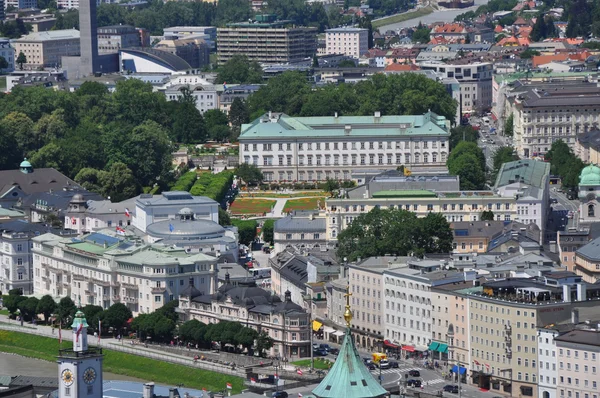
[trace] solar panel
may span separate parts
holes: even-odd
[[[111,246],[119,242],[119,239],[106,235],[98,233],[93,233],[85,237],[85,241],[93,243],[100,245],[102,245],[106,244],[107,246]]]

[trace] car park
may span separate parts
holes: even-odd
[[[409,376],[416,377],[420,377],[420,372],[417,370],[411,370],[407,373],[409,373]]]
[[[459,389],[458,385],[446,385],[443,387],[443,391],[453,393],[458,395]]]
[[[406,384],[410,387],[414,387],[418,388],[421,387],[422,383],[421,380],[415,379],[409,379]]]

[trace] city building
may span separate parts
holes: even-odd
[[[563,325],[552,324],[538,328],[538,360],[539,368],[538,379],[538,397],[543,398],[558,398],[557,391],[557,387],[559,378],[556,342],[556,338],[566,331],[571,330],[574,326],[569,324]],[[577,309],[572,312],[576,313]]]
[[[250,279],[245,282],[238,282],[235,286],[228,281],[213,294],[203,294],[193,285],[188,286],[179,296],[179,306],[178,310],[183,321],[195,319],[206,324],[215,323],[222,321],[234,321],[256,330],[260,333],[265,333],[274,340],[274,346],[268,351],[268,355],[284,358],[291,362],[295,359],[311,356],[310,338],[311,328],[309,315],[300,305],[293,303],[289,292],[284,293],[284,300],[257,286],[254,280]]]
[[[341,267],[339,279],[333,280],[326,284],[327,309],[326,316],[319,320],[323,322],[323,329],[324,339],[327,341],[339,342],[340,338],[344,336],[345,321],[343,317],[346,301],[345,294],[347,293],[348,283],[348,279],[345,272],[345,267]]]
[[[15,8],[19,10],[30,9],[37,9],[37,0],[5,0],[4,5],[5,9],[10,7]]]
[[[76,194],[71,196],[64,217],[64,226],[75,231],[79,234],[92,232],[107,228],[120,227],[125,227],[130,225],[135,207],[135,197],[118,203],[111,202],[110,200],[94,200],[86,199],[83,194]]]
[[[493,64],[485,62],[474,62],[466,65],[438,62],[422,62],[418,64],[422,70],[432,70],[441,74],[443,78],[455,78],[460,84],[460,100],[459,104],[463,113],[480,113],[492,107],[492,86]]]
[[[447,23],[445,24],[437,25],[433,27],[430,33],[430,39],[442,39],[450,43],[464,43],[469,35],[469,31],[463,24],[457,23]]]
[[[580,202],[578,214],[575,216],[579,217],[579,222],[585,223],[587,222],[592,223],[600,221],[600,202],[597,195],[600,193],[600,167],[590,164],[582,169],[579,179],[579,190],[578,194]]]
[[[36,14],[32,15],[21,17],[22,22],[27,25],[30,25],[32,28],[31,32],[35,33],[40,32],[52,30],[56,24],[57,19],[51,14]]]
[[[174,85],[170,86],[164,91],[166,99],[169,101],[176,101],[183,96],[182,90],[189,90],[190,95],[195,99],[195,106],[201,114],[209,110],[219,109],[219,105],[218,101],[219,97],[217,86],[211,84],[209,85],[204,85],[200,84],[198,85]]]
[[[563,397],[598,398],[599,392],[599,375],[598,371],[600,368],[600,333],[596,327],[588,327],[588,329],[576,329],[555,338],[557,355],[556,360],[558,364],[558,383],[556,384],[557,396]]]
[[[464,221],[462,222],[454,222],[450,224],[453,235],[453,253],[486,253],[492,241],[502,235],[505,231],[505,221]]]
[[[600,278],[600,238],[597,238],[577,249],[575,253],[575,261],[574,272],[582,277],[585,282],[592,283],[596,283]]]
[[[22,52],[26,58],[26,62],[23,66],[30,69],[41,67],[56,67],[62,65],[62,56],[72,56],[80,54],[80,31],[73,29],[60,30],[31,33],[13,41],[16,55]]]
[[[200,38],[185,38],[181,39],[166,39],[162,40],[153,47],[157,49],[176,55],[183,59],[193,68],[203,68],[209,64],[209,58],[210,48],[206,41]]]
[[[348,116],[294,117],[269,112],[250,124],[242,125],[240,138],[240,162],[256,164],[263,173],[265,181],[323,181],[327,178],[349,180],[352,171],[377,168],[386,169],[396,169],[400,164],[409,167],[414,171],[422,168],[437,167],[444,170],[449,148],[449,121],[431,111],[423,115],[407,116],[382,116],[378,111],[372,116]]]
[[[0,70],[0,72],[5,73],[14,71],[15,65],[15,53],[14,49],[11,45],[9,39],[0,38],[0,57],[4,58],[8,62],[8,67]]]
[[[588,226],[580,227],[575,231],[571,230],[561,231],[557,231],[557,238],[556,243],[561,264],[570,271],[575,272],[576,260],[576,252],[582,247],[588,244],[593,238],[591,228]]]
[[[579,134],[576,138],[576,142],[574,152],[584,163],[600,164],[600,130],[595,129]]]
[[[348,27],[343,27],[341,28],[328,29],[325,31],[326,35],[326,54],[343,54],[358,59],[369,51],[368,42],[368,29]]]
[[[203,253],[190,253],[184,249],[162,244],[145,244],[140,238],[119,236],[111,229],[84,235],[79,238],[63,238],[50,234],[45,234],[32,238],[33,246],[34,293],[40,295],[49,294],[55,297],[70,297],[75,302],[97,305],[107,308],[116,303],[123,303],[136,315],[143,313],[151,313],[166,303],[178,298],[180,293],[191,283],[204,295],[209,295],[215,291],[217,284],[217,258]]]
[[[7,292],[13,289],[20,289],[24,295],[28,295],[33,294],[33,275],[32,238],[48,232],[52,232],[51,228],[45,225],[37,223],[29,223],[23,219],[0,223],[0,292]]]
[[[519,156],[526,158],[542,156],[549,151],[552,143],[558,140],[562,140],[575,150],[578,136],[598,128],[599,117],[597,111],[600,104],[600,90],[596,83],[577,81],[552,81],[542,82],[518,81],[506,92],[505,99],[498,99],[505,102],[505,115],[513,114],[514,126],[513,144]]]
[[[231,105],[236,98],[241,100],[245,102],[249,96],[259,90],[263,85],[227,85],[220,94],[219,99],[219,109],[226,114],[228,114],[231,107]]]
[[[172,40],[190,38],[197,38],[204,39],[209,45],[212,51],[216,48],[217,34],[217,28],[210,26],[178,26],[174,27],[163,28],[163,36],[165,40]]]
[[[94,201],[103,200],[101,195],[81,189],[83,188],[73,187],[66,187],[61,190],[50,190],[46,192],[33,193],[17,200],[13,208],[24,212],[30,222],[45,222],[54,218],[58,220],[65,220],[65,226],[71,225],[65,218],[70,206],[70,202],[73,197],[78,195],[86,200]]]
[[[246,55],[249,60],[267,64],[278,64],[295,62],[310,58],[316,53],[317,45],[317,29],[310,27],[292,27],[292,21],[277,21],[275,15],[257,15],[256,22],[233,23],[217,30],[218,44],[217,52],[219,65],[223,65],[235,55]]]
[[[549,185],[550,167],[549,163],[527,159],[504,163],[501,167],[498,173],[494,187],[495,192],[502,197],[513,198],[516,203],[517,213],[513,220],[525,224],[536,224],[540,229],[543,237],[544,235],[548,213],[550,209],[549,204],[550,199],[549,195],[550,189]]]
[[[326,203],[327,239],[331,241],[357,217],[368,212],[377,207],[381,209],[404,209],[415,213],[419,217],[424,217],[431,213],[442,213],[449,222],[467,222],[480,221],[482,211],[492,211],[495,220],[508,222],[515,219],[517,212],[517,205],[514,196],[505,196],[492,191],[460,191],[458,177],[445,175],[441,173],[437,175],[418,175],[406,176],[395,171],[389,171],[370,178],[367,182],[357,188],[346,190],[340,198],[327,198]]]
[[[281,219],[276,220],[274,226],[274,249],[275,253],[279,253],[289,248],[299,251],[306,250],[325,248],[327,247],[327,239],[326,222],[325,218],[313,212],[307,212],[297,211]]]
[[[128,48],[119,50],[119,63],[121,72],[136,73],[153,73],[158,74],[165,73],[172,74],[187,71],[192,68],[185,60],[178,56],[169,52],[150,48]]]
[[[109,26],[99,27],[97,30],[98,52],[101,54],[110,53],[118,53],[119,50],[123,48],[140,47],[144,46],[141,40],[140,32],[135,27],[127,25],[117,25],[113,26]]]

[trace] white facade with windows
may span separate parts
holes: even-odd
[[[539,366],[538,383],[538,397],[543,398],[557,398],[557,390],[556,388],[558,380],[557,359],[557,353],[556,344],[554,340],[559,334],[557,330],[550,328],[538,329],[538,362]]]
[[[34,294],[44,295],[49,294],[55,297],[70,297],[73,301],[101,306],[105,309],[118,302],[125,304],[135,315],[152,312],[178,297],[180,292],[191,283],[203,294],[210,294],[217,288],[217,258],[201,253],[188,253],[185,249],[161,245],[146,245],[137,240],[130,240],[115,236],[111,230],[103,233],[94,233],[75,239],[63,238],[50,234],[46,234],[33,238],[33,282]]]
[[[0,69],[1,72],[10,72],[14,70],[15,60],[15,53],[14,49],[11,45],[9,39],[0,39],[0,57],[4,58],[8,62],[8,67],[4,69]]]
[[[377,111],[374,116],[290,117],[283,114],[267,114],[249,124],[243,125],[240,137],[240,162],[257,165],[262,171],[265,181],[322,181],[328,178],[339,180],[350,180],[352,172],[363,169],[395,169],[400,165],[410,166],[412,170],[435,167],[444,168],[449,151],[449,123],[446,119],[431,112],[418,116],[381,116]]]
[[[31,238],[39,234],[44,228],[39,225],[33,224],[29,224],[24,221],[15,221],[0,225],[0,292],[7,295],[9,290],[14,289],[21,289],[24,295],[33,294],[33,283],[32,279],[33,267],[31,249],[32,245]],[[11,226],[21,224],[33,227],[26,229],[16,229]]]
[[[178,101],[183,95],[182,89],[188,89],[191,95],[195,100],[195,105],[199,112],[202,114],[208,110],[219,109],[219,103],[218,99],[219,97],[216,86],[212,85],[204,85],[201,84],[197,85],[177,85],[171,86],[165,90],[165,96],[168,101]],[[185,79],[189,78],[190,80],[193,78],[187,75]],[[182,77],[178,78],[182,80]]]
[[[357,59],[369,51],[368,44],[368,29],[348,27],[344,27],[326,30],[326,54],[343,54]]]

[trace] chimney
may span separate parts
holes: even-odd
[[[225,284],[230,284],[230,275],[228,271],[227,271],[225,275]]]
[[[291,302],[291,292],[288,290],[286,290],[285,294],[284,292],[285,301],[287,302]]]
[[[575,325],[579,324],[579,310],[577,309],[572,309],[571,314],[571,323],[575,324]]]
[[[143,386],[143,398],[153,398],[154,396],[154,383],[152,382],[148,383],[145,383]]]
[[[379,111],[375,111],[374,116],[375,122],[379,122],[381,117],[381,112]]]
[[[585,283],[579,283],[575,286],[577,286],[577,301],[586,301],[587,296],[586,298],[587,287]]]
[[[352,129],[351,125],[345,125],[344,131],[345,135],[349,135]]]
[[[170,388],[169,389],[169,398],[175,398],[176,396],[176,389],[172,387]]]
[[[563,285],[563,302],[571,302],[571,286],[569,285]]]

